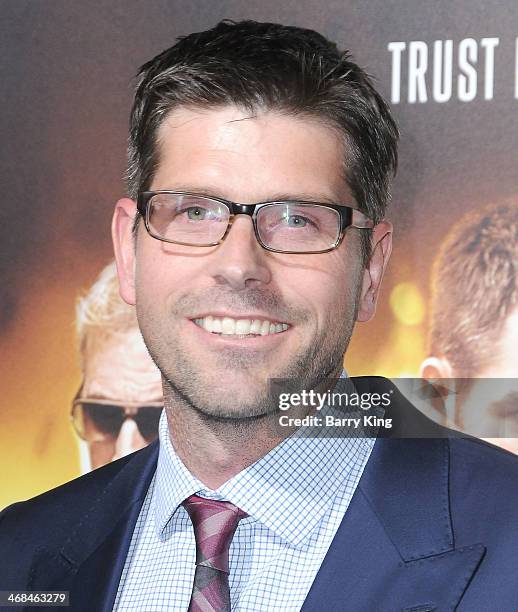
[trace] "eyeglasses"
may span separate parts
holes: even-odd
[[[120,402],[112,400],[89,399],[80,397],[81,388],[72,402],[71,421],[75,431],[80,438],[88,442],[101,441],[111,438],[117,439],[125,419],[130,418],[134,420],[141,435],[148,443],[157,438],[159,421],[163,407],[163,402],[149,402],[144,404],[135,402]]]
[[[229,232],[236,215],[243,214],[251,217],[257,242],[266,250],[281,253],[301,253],[308,254],[329,252],[340,245],[348,227],[367,229],[374,227],[374,222],[357,209],[347,206],[304,201],[280,201],[251,204],[239,204],[218,198],[192,193],[160,190],[141,192],[137,200],[137,209],[144,219],[147,231],[152,237],[165,242],[189,246],[211,247],[222,243]]]

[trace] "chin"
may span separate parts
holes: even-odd
[[[255,378],[239,375],[235,375],[227,370],[227,376],[221,376],[213,375],[188,378],[176,376],[168,381],[173,391],[200,414],[208,418],[226,420],[235,420],[255,418],[270,414],[278,409],[278,403],[269,393],[270,386],[267,378],[259,381]]]
[[[269,411],[265,411],[264,407],[256,404],[241,404],[231,409],[227,406],[221,405],[210,405],[196,406],[197,411],[208,419],[216,421],[235,422],[243,422],[248,421],[251,423],[266,417],[272,413]],[[272,411],[278,408],[272,407]]]
[[[235,387],[232,389],[227,389],[223,392],[213,393],[209,396],[204,393],[196,393],[191,398],[192,404],[198,411],[207,416],[223,419],[244,419],[261,417],[276,411],[278,408],[277,403],[274,398],[270,398],[268,390],[269,385],[264,385],[254,393],[250,393],[250,386],[247,387]]]

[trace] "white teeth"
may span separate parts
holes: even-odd
[[[235,320],[228,317],[224,317],[222,321],[222,334],[227,335],[234,335],[235,333],[235,327],[236,325]]]
[[[241,319],[236,322],[235,329],[235,333],[238,335],[248,335],[250,332],[251,324],[250,320],[242,319]]]
[[[261,328],[261,321],[259,320],[254,320],[250,328],[250,333],[255,334],[260,334]]]
[[[285,323],[272,322],[267,320],[251,319],[234,319],[230,317],[226,317],[220,318],[209,315],[207,317],[194,319],[194,323],[208,332],[217,334],[246,336],[253,335],[259,335],[264,336],[266,335],[280,333],[287,330],[289,326]]]

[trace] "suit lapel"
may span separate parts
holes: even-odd
[[[155,471],[158,454],[158,443],[154,443],[142,451],[136,453],[107,485],[78,523],[77,527],[60,549],[53,551],[41,550],[33,567],[29,589],[36,590],[40,588],[70,591],[71,610],[75,612],[108,611],[112,609],[134,528],[143,502]]]
[[[449,456],[447,439],[380,439],[376,443],[354,496],[302,608],[303,612],[320,611],[324,600],[330,610],[354,610],[360,612],[379,610],[406,612],[420,612],[454,610],[477,569],[485,551],[484,545],[478,543],[459,549],[455,548],[449,505]]]

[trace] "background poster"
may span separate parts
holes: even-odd
[[[86,3],[63,0],[3,0],[0,65],[2,198],[0,232],[2,291],[0,305],[0,356],[2,367],[2,401],[0,409],[0,507],[48,489],[80,474],[77,446],[69,421],[70,403],[81,381],[74,335],[74,306],[77,295],[88,288],[112,255],[109,228],[114,203],[124,192],[122,180],[133,77],[141,64],[185,34],[209,28],[224,18],[275,21],[317,29],[350,51],[357,62],[376,78],[378,87],[390,102],[401,129],[400,164],[389,215],[395,226],[395,246],[375,320],[357,327],[345,364],[350,374],[415,375],[426,352],[430,271],[438,246],[452,224],[468,210],[516,198],[517,185],[518,93],[518,6],[515,0],[469,0],[425,2],[421,0],[371,0],[361,3],[346,0],[263,2],[182,0],[98,0]]]

